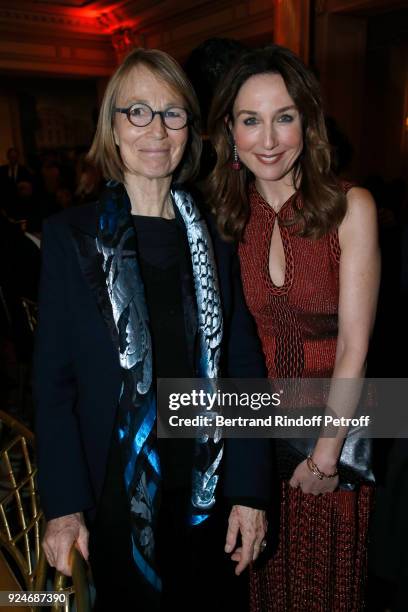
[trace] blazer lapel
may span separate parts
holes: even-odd
[[[94,296],[103,319],[108,328],[113,343],[116,349],[119,350],[119,338],[117,329],[114,321],[111,303],[109,297],[105,276],[102,265],[103,263],[103,258],[102,254],[98,252],[96,244],[96,236],[83,228],[71,225],[71,231],[79,262],[82,272]]]

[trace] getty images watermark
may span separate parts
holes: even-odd
[[[158,379],[158,437],[189,438],[198,436],[249,437],[268,437],[272,438],[334,436],[341,430],[346,436],[348,432],[367,438],[408,437],[408,420],[406,406],[408,394],[408,379],[319,379],[249,380],[221,379],[214,380],[198,379]]]
[[[168,421],[170,427],[253,427],[330,427],[368,427],[370,420],[370,415],[362,415],[358,417],[336,417],[331,414],[320,415],[291,417],[279,414],[270,414],[264,417],[237,416],[233,417],[228,417],[221,414],[214,413],[215,410],[234,407],[248,408],[253,411],[258,411],[263,407],[280,407],[282,403],[281,392],[270,393],[253,392],[249,393],[225,392],[218,390],[214,392],[209,392],[202,389],[194,389],[189,392],[173,392],[169,394],[168,407],[170,411],[178,411],[182,408],[197,408],[211,413],[187,417],[188,416],[170,415]]]

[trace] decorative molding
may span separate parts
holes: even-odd
[[[0,46],[0,70],[17,70],[34,73],[65,74],[70,75],[109,76],[115,68],[116,62],[114,50],[108,37],[103,41],[76,40],[61,36],[57,38],[47,38],[45,42],[43,37],[29,37],[19,34],[8,33],[7,36],[2,36]]]
[[[63,61],[59,58],[52,61],[48,59],[38,60],[33,61],[32,57],[26,56],[17,58],[13,57],[0,57],[0,70],[4,73],[10,72],[15,74],[17,72],[28,74],[39,74],[49,76],[64,76],[75,77],[80,76],[93,78],[100,77],[109,77],[114,71],[115,65],[106,66],[91,64],[87,62],[70,59]]]
[[[103,26],[96,18],[92,18],[68,15],[63,13],[39,12],[16,9],[4,9],[0,8],[0,24],[4,26],[18,27],[25,26],[31,27],[52,28],[58,27],[64,29],[98,34],[105,34],[105,30]]]
[[[101,29],[104,33],[111,32],[115,28],[117,28],[120,21],[114,14],[105,12],[100,14],[96,19]]]
[[[144,47],[146,42],[144,34],[135,29],[127,28],[117,30],[112,36],[112,44],[115,50],[118,61],[119,63],[125,55],[133,48],[138,47]]]
[[[112,41],[119,63],[127,52],[136,46],[157,47],[172,54],[176,59],[181,60],[195,47],[209,37],[220,36],[228,36],[238,39],[244,39],[249,37],[269,34],[272,42],[274,22],[274,10],[272,5],[265,10],[265,2],[261,0],[243,0],[239,1],[221,0],[211,10],[200,0],[188,9],[175,11],[173,6],[173,14],[167,14],[164,10],[162,14],[150,15],[149,19],[142,15],[140,17],[140,25],[117,30],[112,36]]]
[[[108,0],[90,2],[83,6],[73,7],[50,2],[35,2],[27,0],[19,0],[17,9],[14,5],[12,0],[2,0],[0,11],[0,22],[10,27],[23,26],[29,27],[38,26],[47,30],[52,27],[57,27],[65,30],[100,35],[110,35],[117,29],[125,24],[130,27],[139,21],[139,13],[144,11],[164,0],[140,0],[136,3],[132,0],[121,0],[114,3]]]
[[[353,14],[361,16],[375,15],[401,9],[407,8],[407,0],[326,0],[325,12],[349,15]]]
[[[56,73],[55,65],[60,61],[63,71],[71,70],[74,64],[78,65],[78,73],[82,74],[96,66],[99,74],[109,75],[114,65],[136,46],[156,47],[165,50],[181,61],[199,44],[211,36],[228,36],[239,40],[252,39],[273,40],[275,3],[268,0],[219,0],[212,2],[205,0],[191,0],[187,3],[183,0],[120,0],[115,3],[105,0],[91,2],[82,8],[65,7],[50,3],[44,9],[44,4],[20,0],[18,9],[14,9],[10,0],[9,8],[3,8],[6,3],[2,0],[0,11],[0,33],[2,40],[11,46],[8,52],[4,47],[0,53],[0,68],[13,69],[22,61],[22,69],[28,70],[28,56],[17,49],[19,43],[38,45],[39,53],[31,56],[31,71],[44,70],[44,61],[49,61],[51,72]],[[84,47],[96,50],[94,54],[88,52],[88,58],[82,62],[76,54],[75,49]],[[43,45],[50,45],[56,49],[53,60],[49,57],[44,57]],[[102,47],[105,51],[105,61],[99,51]]]

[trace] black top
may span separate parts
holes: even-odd
[[[180,259],[187,255],[183,245],[185,239],[182,230],[175,219],[169,220],[158,217],[133,216],[137,239],[139,262],[150,320],[150,328],[153,346],[154,378],[190,378],[194,376],[188,357],[184,318],[180,272]],[[169,489],[190,487],[194,445],[192,440],[170,439],[158,439],[158,448],[161,464],[163,489]]]
[[[169,220],[157,217],[133,216],[134,224],[136,230],[139,260],[139,264],[144,285],[146,300],[150,321],[150,330],[152,334],[154,374],[156,378],[188,378],[194,375],[187,357],[187,344],[186,340],[180,275],[180,258],[186,256],[185,251],[182,247],[183,237],[175,219]]]

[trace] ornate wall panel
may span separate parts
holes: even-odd
[[[258,38],[272,42],[273,34],[274,3],[270,0],[221,1],[206,3],[199,1],[189,3],[188,10],[185,2],[173,3],[173,14],[165,10],[169,2],[162,2],[160,6],[163,10],[140,16],[138,23],[132,28],[118,29],[113,36],[113,41],[119,60],[134,46],[143,45],[149,48],[159,48],[169,52],[182,62],[193,48],[208,38],[216,36],[233,38],[243,40]],[[175,10],[175,5],[180,10]]]
[[[25,73],[38,73],[76,75],[103,76],[111,74],[116,62],[110,39],[101,40],[79,38],[73,39],[57,37],[32,35],[28,42],[24,42],[24,36],[20,33],[7,32],[1,34],[0,51],[0,70],[15,71],[21,71]]]
[[[0,48],[0,69],[31,71],[71,74],[106,75],[110,74],[115,64],[134,46],[158,47],[171,53],[180,60],[184,59],[194,47],[209,37],[217,36],[264,43],[273,40],[275,29],[280,42],[289,46],[307,59],[308,51],[310,0],[219,0],[211,2],[206,0],[120,0],[116,3],[105,0],[91,1],[84,4],[41,0],[36,1],[20,0],[17,6],[10,0],[0,0],[0,33],[3,43]],[[34,45],[30,49],[23,45]]]

